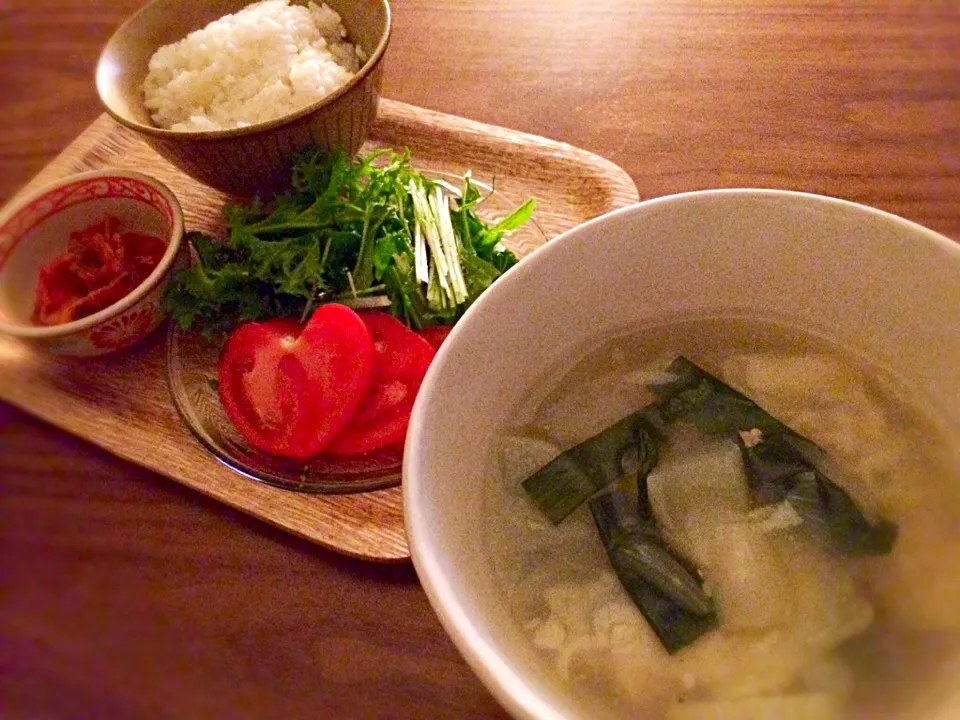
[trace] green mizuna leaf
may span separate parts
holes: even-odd
[[[305,317],[316,304],[386,293],[390,312],[415,328],[456,321],[469,305],[518,259],[500,243],[504,235],[529,219],[534,205],[530,200],[491,228],[475,213],[482,196],[467,174],[459,198],[443,189],[440,203],[428,207],[431,218],[445,229],[442,260],[430,249],[420,258],[429,271],[417,273],[416,240],[418,219],[410,183],[431,198],[441,186],[412,167],[409,154],[382,150],[357,159],[348,158],[342,151],[327,153],[311,148],[294,158],[290,189],[267,203],[258,198],[248,203],[228,203],[222,210],[228,231],[223,239],[192,233],[187,238],[194,251],[194,263],[176,275],[165,298],[165,306],[179,326],[208,333],[227,330],[241,322],[281,316]],[[452,296],[445,288],[452,283],[460,290]],[[447,267],[455,274],[441,277],[440,267]]]

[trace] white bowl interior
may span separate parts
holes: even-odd
[[[169,244],[172,231],[171,222],[158,210],[147,203],[124,197],[100,197],[85,200],[61,209],[36,225],[17,239],[3,236],[0,229],[0,242],[15,242],[13,249],[0,269],[0,323],[31,327],[39,271],[42,266],[66,250],[71,232],[82,230],[99,221],[108,213],[119,220],[121,232],[132,230],[151,234]]]
[[[915,224],[859,205],[810,195],[776,191],[733,190],[692,193],[649,201],[580,226],[533,254],[510,272],[468,312],[437,357],[418,397],[405,452],[404,485],[407,531],[416,568],[438,616],[470,664],[509,711],[523,718],[604,717],[596,708],[583,706],[556,681],[499,599],[486,542],[485,512],[500,484],[496,442],[513,409],[545,369],[579,353],[585,341],[669,316],[743,314],[780,321],[817,333],[886,368],[905,381],[956,432],[960,432],[960,269],[960,246]]]

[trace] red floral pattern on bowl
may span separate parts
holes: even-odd
[[[124,176],[108,176],[79,179],[37,197],[19,210],[0,227],[0,270],[21,239],[42,222],[68,207],[93,200],[108,198],[112,199],[125,198],[143,203],[160,212],[172,226],[174,210],[156,187],[146,184],[141,179]]]
[[[100,355],[127,347],[151,333],[165,318],[161,301],[182,253],[183,217],[177,198],[163,184],[141,173],[122,170],[102,170],[65,178],[21,199],[15,200],[0,212],[0,331],[59,354],[79,356]],[[86,318],[55,326],[37,326],[31,320],[39,267],[65,249],[70,232],[98,221],[107,213],[120,217],[121,228],[153,234],[167,242],[167,249],[156,268],[139,286],[114,304]]]
[[[91,331],[90,338],[91,342],[96,348],[114,350],[127,347],[146,336],[158,325],[162,318],[153,308],[138,308],[101,325],[97,326]]]

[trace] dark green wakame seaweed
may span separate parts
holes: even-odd
[[[896,525],[882,519],[872,525],[850,496],[823,472],[819,449],[804,438],[786,433],[779,433],[751,446],[739,441],[752,491],[761,505],[787,501],[804,521],[813,536],[842,554],[853,555],[886,554],[892,550],[897,534]]]
[[[765,433],[781,432],[790,429],[748,398],[681,355],[666,368],[664,381],[648,384],[649,388],[660,398],[661,404],[671,421],[683,418],[704,432],[713,435],[758,429]]]
[[[704,633],[717,626],[718,620],[712,600],[704,593],[701,580],[673,555],[659,537],[638,515],[629,496],[621,490],[613,489],[592,497],[589,505],[609,560],[623,587],[652,627],[666,649],[672,653],[691,643]]]
[[[681,355],[668,366],[665,380],[648,386],[661,399],[661,407],[673,408],[667,414],[673,419],[682,418],[710,435],[731,435],[739,441],[755,502],[760,506],[785,500],[804,473],[814,472],[816,493],[804,493],[806,514],[795,509],[814,526],[821,524],[828,528],[830,541],[836,550],[845,554],[884,554],[891,550],[896,537],[896,527],[883,519],[872,525],[848,494],[822,471],[821,462],[824,453],[818,446],[769,414],[750,399]],[[738,434],[759,429],[763,440],[749,447]]]
[[[664,380],[648,386],[660,399],[563,453],[521,483],[530,498],[555,525],[588,500],[607,555],[623,586],[670,654],[690,644],[719,623],[712,601],[705,595],[697,571],[683,558],[675,556],[661,539],[648,496],[647,477],[659,461],[660,448],[670,424],[683,419],[709,435],[729,435],[738,441],[755,503],[759,506],[788,502],[803,520],[809,532],[841,553],[853,555],[890,553],[898,535],[896,525],[882,519],[872,525],[849,495],[825,474],[824,450],[766,412],[754,402],[681,355],[668,366]],[[626,475],[636,474],[637,501],[632,508],[628,495],[619,489],[602,490]],[[741,434],[759,430],[758,442],[747,442]]]
[[[524,490],[541,511],[556,525],[594,494],[622,477],[635,472],[647,472],[656,464],[658,453],[657,446],[659,432],[656,428],[659,420],[649,408],[643,408],[574,447],[567,450],[522,482]]]
[[[698,579],[677,561],[661,540],[658,533],[652,532],[642,524],[633,503],[623,490],[611,489],[592,497],[589,505],[605,548],[615,565],[623,566],[631,570],[630,576],[635,576],[652,585],[687,611],[699,616],[708,615],[713,611],[712,602],[704,592]]]

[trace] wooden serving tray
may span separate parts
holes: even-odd
[[[182,425],[168,394],[165,364],[165,337],[162,330],[140,346],[111,358],[70,360],[41,354],[11,338],[0,337],[0,398],[111,452],[302,537],[349,556],[376,561],[403,561],[410,558],[404,530],[400,488],[350,495],[308,495],[274,488],[248,479],[223,466],[198,443]],[[495,180],[497,192],[515,204],[531,196],[539,202],[534,218],[547,239],[596,216],[639,200],[635,184],[621,168],[602,158],[569,145],[383,99],[365,151],[377,147],[410,148],[415,165],[423,169],[460,174],[470,168],[478,179]],[[181,173],[132,133],[105,115],[98,119],[23,189],[22,193],[73,173],[106,167],[137,169],[165,182],[182,202],[187,229],[215,231],[220,227],[220,208],[227,198]]]

